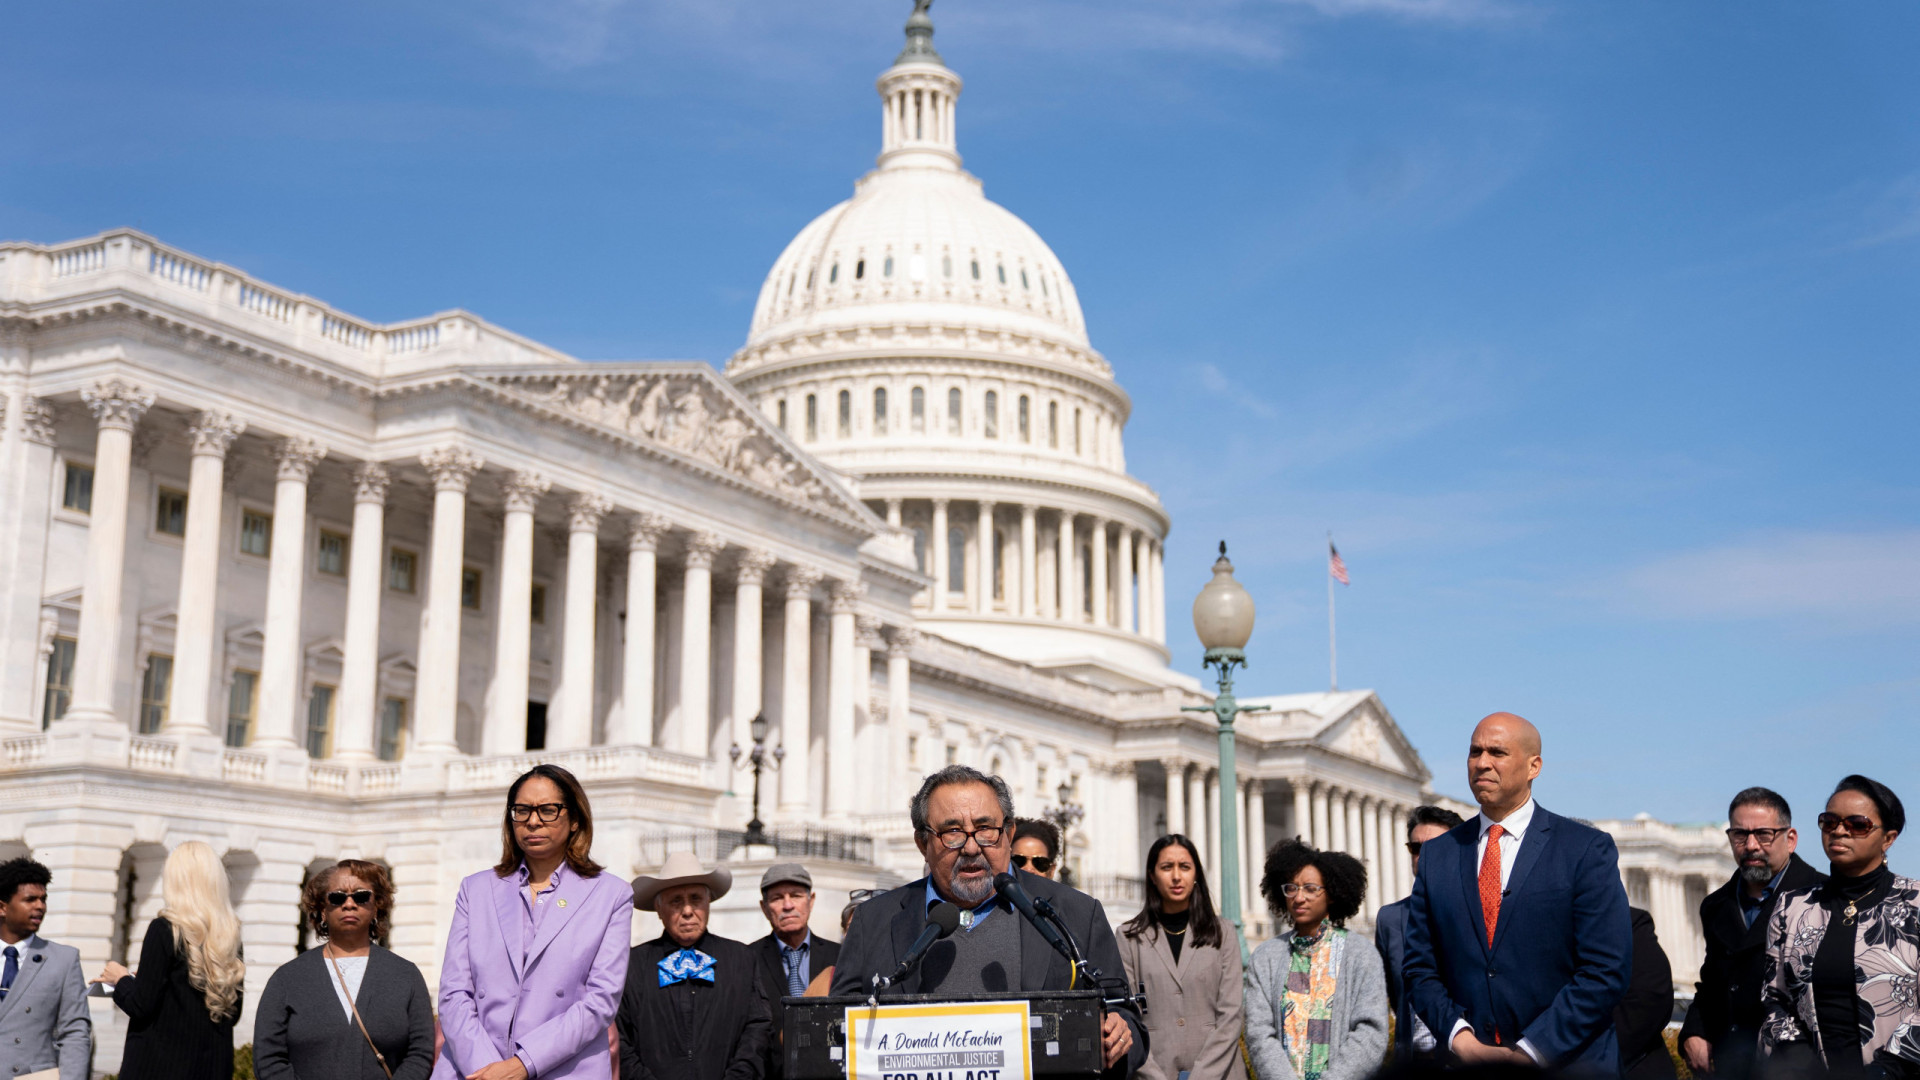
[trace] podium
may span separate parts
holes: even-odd
[[[1021,1001],[1028,1002],[1033,1076],[1038,1077],[1096,1077],[1102,1074],[1102,994],[1099,990],[949,995],[891,995],[880,998],[879,1005],[948,1004]],[[783,999],[785,1077],[789,1080],[844,1080],[846,1073],[846,1015],[849,1008],[867,1008],[869,1000],[865,994],[833,997],[788,997]]]

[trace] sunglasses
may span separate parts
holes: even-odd
[[[1418,856],[1420,853],[1423,841],[1406,841],[1406,848],[1411,855]]]
[[[344,906],[350,898],[358,906],[365,907],[371,905],[374,895],[371,889],[358,889],[350,892],[338,890],[327,893],[325,898],[328,906],[336,908]]]
[[[1865,837],[1880,827],[1865,815],[1850,815],[1845,817],[1829,812],[1822,812],[1816,819],[1821,832],[1832,833],[1844,831],[1851,837]]]
[[[1026,869],[1030,865],[1034,872],[1042,874],[1050,873],[1055,863],[1055,858],[1047,856],[1039,856],[1031,857],[1018,854],[1010,855],[1010,861],[1018,868]]]

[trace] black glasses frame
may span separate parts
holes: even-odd
[[[983,827],[971,830],[953,828],[937,831],[930,829],[922,830],[935,836],[947,850],[956,851],[963,849],[969,840],[973,841],[983,850],[997,846],[1008,829],[1003,825]]]
[[[1405,845],[1407,850],[1411,855],[1418,856],[1421,850],[1423,842],[1410,840]]]
[[[1847,835],[1856,838],[1865,837],[1882,827],[1864,815],[1849,815],[1845,817],[1828,812],[1823,812],[1815,820],[1823,833],[1838,832],[1844,826]]]
[[[1790,827],[1746,829],[1729,827],[1724,832],[1732,844],[1741,845],[1750,837],[1759,841],[1762,846],[1769,846],[1792,828]]]
[[[1009,857],[1013,865],[1022,869],[1026,869],[1030,863],[1036,872],[1044,874],[1050,872],[1056,861],[1053,856],[1028,856],[1020,854],[1014,854]]]
[[[556,822],[567,810],[565,803],[528,804],[516,803],[510,805],[508,809],[509,818],[516,823],[525,823],[537,816],[541,824],[550,824]]]
[[[334,890],[327,893],[325,899],[329,907],[336,908],[344,906],[349,899],[361,907],[370,907],[375,896],[371,889],[359,889],[350,891]]]

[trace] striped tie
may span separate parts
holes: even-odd
[[[806,987],[806,946],[793,948],[781,946],[787,976],[789,996],[798,997],[804,995]]]

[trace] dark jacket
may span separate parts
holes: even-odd
[[[1625,993],[1631,976],[1632,930],[1614,842],[1605,832],[1552,813],[1536,803],[1500,905],[1493,943],[1488,945],[1478,883],[1479,814],[1423,846],[1409,913],[1404,978],[1416,1012],[1447,1046],[1457,1021],[1465,1020],[1481,1040],[1512,1045],[1524,1039],[1554,1067],[1617,1072],[1619,1056],[1612,1013]]]
[[[1614,1013],[1622,1072],[1626,1080],[1672,1080],[1677,1074],[1663,1035],[1672,1016],[1674,999],[1671,965],[1657,938],[1655,925],[1649,911],[1630,907],[1633,936],[1632,978],[1626,993]]]
[[[759,965],[763,981],[763,992],[769,1004],[771,1023],[767,1041],[766,1076],[775,1080],[783,1075],[784,1056],[781,1051],[784,1026],[784,1007],[781,1000],[788,996],[790,989],[778,939],[771,933],[749,945]],[[840,949],[838,942],[811,935],[804,982],[809,983],[826,968],[836,964]]]
[[[352,1016],[339,999],[333,967],[321,948],[311,948],[277,970],[269,979],[256,1012],[253,1040],[255,1076],[260,1080],[386,1080],[386,1074]],[[434,1063],[433,998],[415,964],[375,944],[367,957],[366,970],[354,1002],[360,1018],[396,1080],[427,1080]]]
[[[119,1075],[122,1080],[231,1080],[233,1073],[233,1030],[238,1011],[218,1022],[211,1018],[201,992],[190,986],[187,959],[175,950],[172,926],[163,916],[150,921],[141,950],[138,974],[124,977],[113,988],[114,1003],[130,1018]]]
[[[1738,898],[1743,885],[1737,872],[1727,883],[1701,900],[1699,911],[1706,947],[1695,997],[1688,1010],[1680,1032],[1680,1038],[1704,1037],[1719,1053],[1736,1031],[1750,1052],[1756,1044],[1764,1013],[1761,998],[1766,976],[1767,927],[1780,895],[1814,887],[1827,878],[1796,855],[1792,855],[1776,891],[1765,901],[1750,928],[1742,919]]]
[[[860,904],[843,942],[832,986],[835,995],[865,994],[874,974],[890,975],[926,924],[926,878],[921,878]],[[1062,884],[1026,871],[1016,871],[1021,884],[1030,895],[1050,900],[1090,964],[1106,979],[1124,980],[1126,969],[1110,924],[1099,901]],[[1046,943],[1037,930],[1022,919],[1020,934],[1021,963],[1020,990],[1068,990],[1072,973],[1066,960]],[[1105,1075],[1133,1076],[1147,1060],[1148,1038],[1137,1008],[1131,1004],[1116,1009],[1132,1030],[1133,1044],[1127,1056]],[[919,968],[883,992],[882,996],[921,993]],[[1021,919],[1018,913],[1007,907],[991,916]]]
[[[1412,1043],[1414,1024],[1411,997],[1406,991],[1403,975],[1407,921],[1411,908],[1410,899],[1402,899],[1380,908],[1375,917],[1374,941],[1383,963],[1389,1000],[1392,1006],[1394,1018],[1393,1060],[1404,1062],[1413,1051]]]
[[[619,1037],[621,1080],[761,1080],[771,1016],[753,951],[744,943],[707,933],[693,947],[715,959],[714,983],[693,980],[660,987],[658,962],[682,947],[665,935],[632,948],[622,1001],[616,1019]],[[682,1003],[691,998],[690,1022],[683,1021]]]

